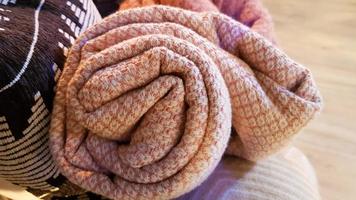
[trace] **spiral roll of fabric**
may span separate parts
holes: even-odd
[[[76,40],[69,53],[62,76],[59,81],[53,109],[50,134],[51,151],[61,171],[69,180],[83,188],[113,199],[168,199],[178,197],[194,189],[208,177],[221,159],[229,140],[228,153],[254,160],[269,154],[281,148],[320,108],[321,99],[309,71],[289,58],[268,41],[245,26],[226,16],[215,12],[198,13],[171,7],[159,6],[125,10],[115,13],[89,29]],[[234,130],[230,139],[232,125]]]

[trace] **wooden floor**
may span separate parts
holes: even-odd
[[[324,200],[356,200],[356,194],[356,0],[264,0],[264,4],[270,10],[275,22],[275,28],[281,48],[288,53],[291,57],[310,68],[313,73],[324,98],[324,108],[321,114],[297,136],[295,144],[306,153],[316,170],[320,185],[321,194]]]

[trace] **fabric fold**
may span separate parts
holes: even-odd
[[[200,12],[220,12],[229,16],[245,25],[249,27],[260,34],[273,43],[276,43],[276,40],[273,27],[273,22],[271,17],[267,9],[265,8],[260,0],[125,0],[120,3],[120,10],[146,6],[159,5],[171,6],[193,11]]]
[[[206,179],[219,162],[229,141],[228,153],[253,160],[271,153],[279,149],[303,126],[307,123],[320,108],[321,99],[308,69],[293,61],[264,38],[227,16],[212,12],[198,13],[171,7],[153,6],[117,12],[92,27],[77,39],[69,53],[63,73],[58,83],[52,116],[50,140],[52,153],[61,171],[74,183],[83,188],[113,199],[166,199],[175,198],[192,190]],[[234,131],[230,139],[231,125]]]

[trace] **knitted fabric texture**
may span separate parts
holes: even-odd
[[[259,33],[272,42],[276,44],[275,34],[274,34],[272,18],[268,12],[263,6],[260,0],[196,0],[124,0],[120,5],[120,10],[131,8],[138,7],[153,5],[158,4],[170,6],[178,7],[189,10],[200,12],[205,12],[209,11],[216,12],[220,12],[225,14],[231,17],[249,27],[253,30]]]
[[[15,184],[34,190],[39,194],[61,187],[65,191],[71,184],[61,175],[50,154],[48,144],[48,133],[50,116],[54,94],[55,83],[61,72],[68,49],[71,44],[79,34],[85,30],[88,26],[101,19],[100,15],[97,11],[95,5],[89,0],[85,1],[71,0],[64,2],[60,0],[18,1],[12,0],[8,1],[0,1],[0,106],[0,178],[5,179]]]
[[[264,38],[227,16],[212,12],[198,13],[171,7],[153,6],[117,12],[90,28],[76,40],[71,49],[58,85],[51,122],[50,140],[52,153],[62,173],[74,183],[90,191],[115,199],[165,199],[177,197],[193,189],[206,179],[222,157],[229,139],[228,153],[253,160],[269,154],[279,149],[303,126],[307,123],[320,108],[320,97],[309,70],[293,61]],[[231,139],[231,120],[234,129]]]
[[[178,200],[193,200],[197,199],[208,200],[234,200],[238,199],[245,200],[319,200],[320,196],[317,182],[314,170],[304,154],[294,147],[291,147],[265,159],[255,163],[229,156],[225,156],[214,171],[204,183],[191,192],[177,199]]]

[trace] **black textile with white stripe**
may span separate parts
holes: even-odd
[[[64,185],[68,186],[66,179],[60,174],[51,157],[48,146],[48,130],[56,81],[61,73],[68,49],[77,36],[92,24],[102,19],[92,0],[35,0],[29,1],[17,0],[0,0],[0,178],[5,179],[15,184],[28,188],[48,191]]]

